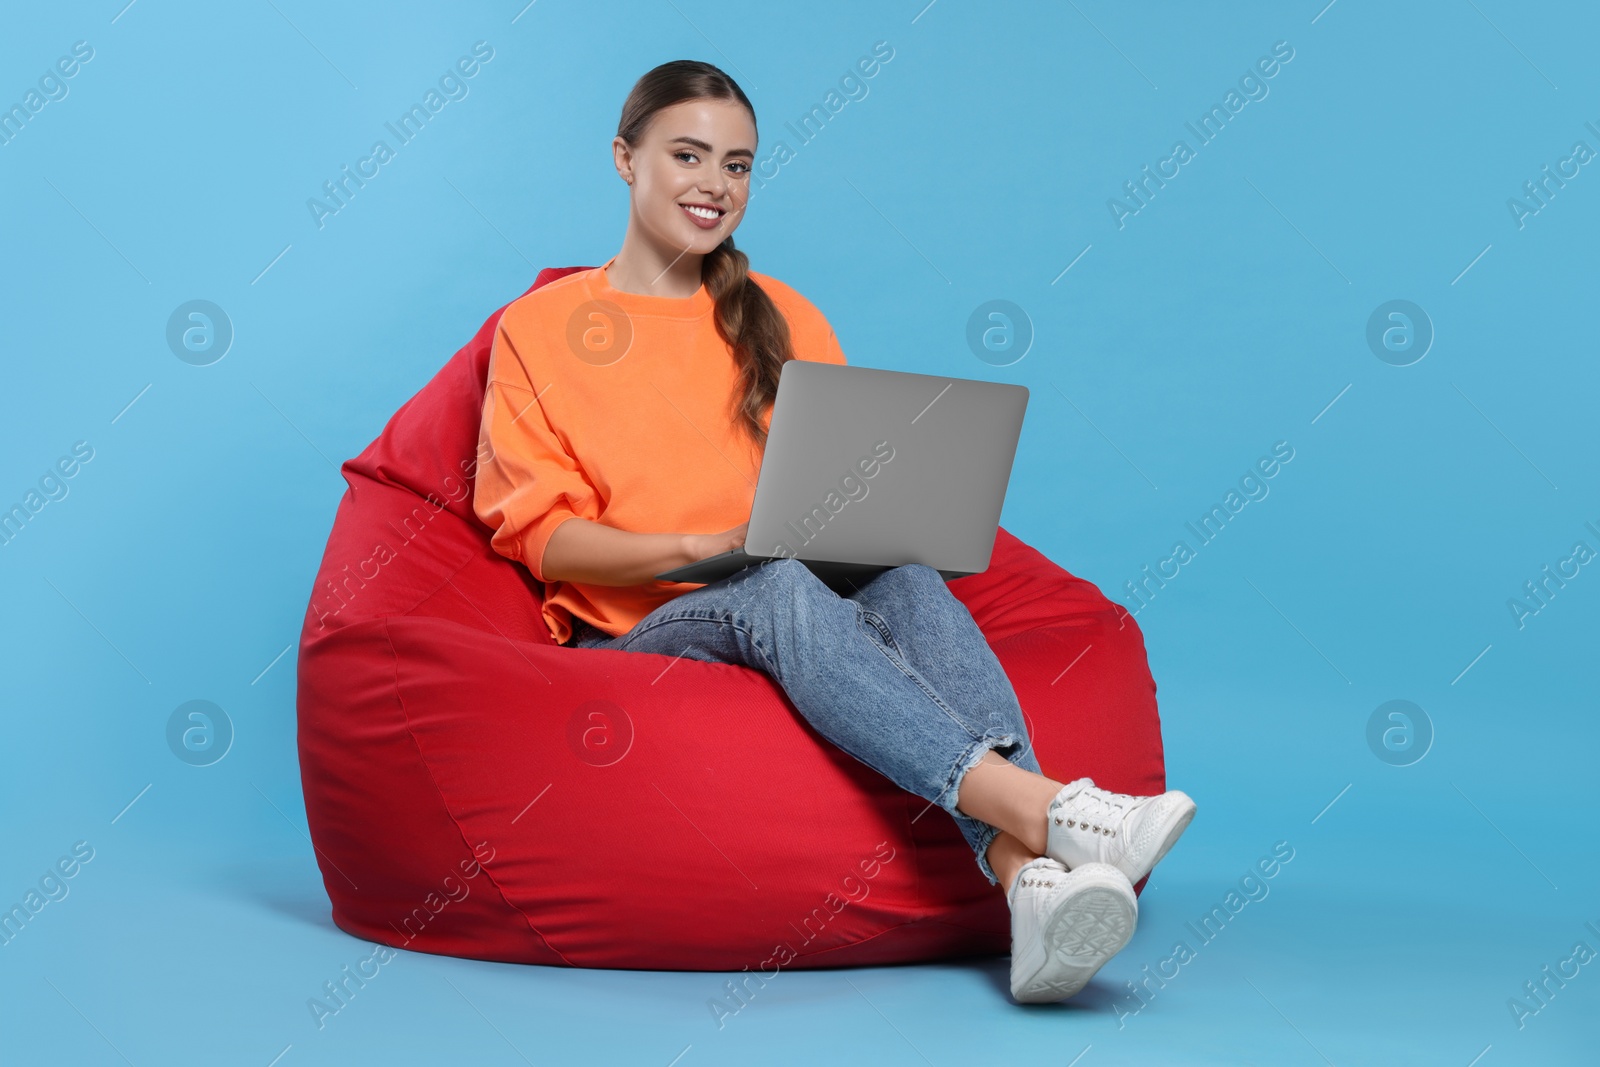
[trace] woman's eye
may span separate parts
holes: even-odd
[[[674,158],[687,162],[694,162],[698,161],[697,155],[691,151],[685,150],[673,153]],[[746,163],[736,161],[730,165],[738,168],[735,173],[741,175],[750,173],[752,168]]]

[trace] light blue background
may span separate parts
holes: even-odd
[[[10,507],[80,439],[95,455],[0,554],[5,616],[0,903],[10,906],[80,839],[95,856],[0,954],[1,1058],[16,1063],[616,1063],[1023,1062],[1059,1064],[1593,1064],[1600,1027],[1600,964],[1589,964],[1519,1029],[1506,1002],[1583,940],[1599,951],[1595,690],[1600,566],[1587,566],[1520,630],[1506,602],[1581,540],[1600,550],[1593,307],[1600,170],[1589,164],[1519,229],[1506,202],[1581,139],[1600,151],[1595,14],[1584,4],[1493,1],[1191,5],[657,2],[346,5],[101,0],[8,7],[0,40],[0,104],[11,105],[81,39],[95,55],[0,153],[4,381],[0,505]],[[293,648],[349,458],[540,266],[598,264],[620,247],[628,206],[608,148],[627,89],[650,66],[684,56],[717,62],[756,103],[764,156],[782,139],[797,152],[758,192],[736,239],[758,269],[791,283],[829,316],[852,363],[1026,384],[1032,397],[1002,524],[1117,597],[1279,440],[1295,459],[1139,613],[1159,685],[1171,782],[1198,798],[1200,816],[1145,892],[1138,936],[1071,1005],[1026,1011],[1006,998],[1006,960],[782,975],[720,1031],[706,1007],[720,976],[498,966],[404,952],[319,1032],[305,1001],[370,948],[334,928],[305,831],[295,750]],[[469,86],[320,230],[305,204],[480,39],[495,52]],[[1295,54],[1211,143],[1119,230],[1106,203],[1177,140],[1280,40]],[[1136,1016],[1118,1018],[1125,982],[1139,977],[1278,840],[1296,858]],[[201,769],[176,760],[163,733],[174,707],[193,698],[221,704],[237,732],[226,758]],[[1365,341],[1368,315],[1394,298],[1421,305],[1437,333],[1427,357],[1403,368],[1379,360]],[[223,306],[237,334],[225,359],[192,367],[166,347],[167,317],[192,298]],[[1392,698],[1423,707],[1437,736],[1420,763],[1391,767],[1367,747],[1367,718]],[[968,315],[993,298],[1024,308],[1035,339],[1020,362],[994,367],[966,347]],[[809,145],[785,131],[880,40],[895,54]]]

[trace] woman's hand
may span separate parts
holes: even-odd
[[[691,562],[728,552],[744,545],[748,525],[748,521],[729,529],[715,534],[684,534],[684,545]]]

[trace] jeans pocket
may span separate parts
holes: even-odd
[[[898,655],[900,651],[894,641],[886,621],[883,617],[873,610],[863,606],[857,603],[857,610],[859,618],[870,626],[877,634],[881,644],[887,649]]]

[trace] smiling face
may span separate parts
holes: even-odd
[[[708,253],[729,236],[742,221],[749,196],[749,177],[756,147],[756,129],[750,112],[736,101],[701,98],[682,102],[657,112],[638,145],[630,147],[620,136],[613,141],[618,173],[632,184],[632,219],[665,262]]]

